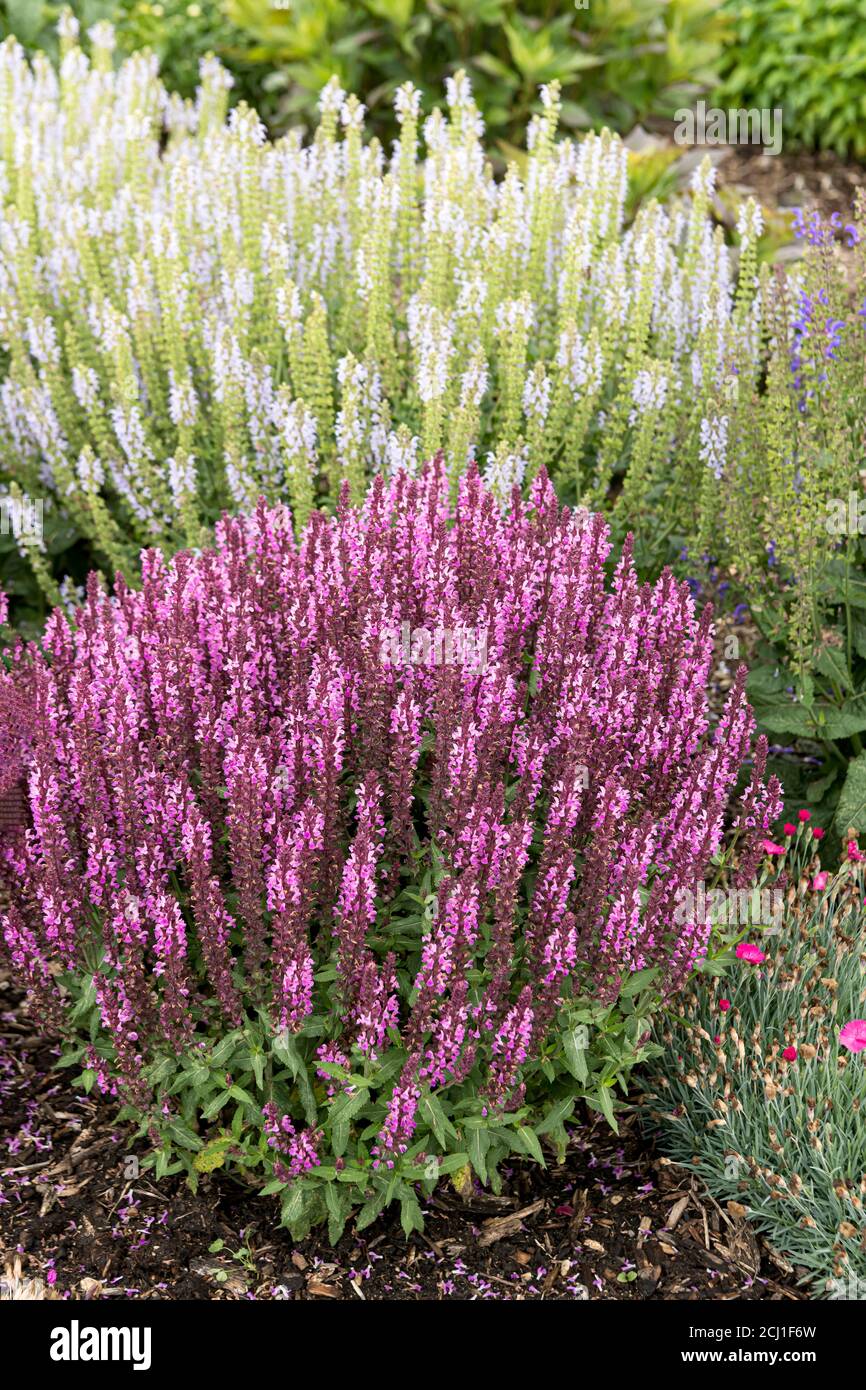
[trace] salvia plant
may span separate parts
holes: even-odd
[[[849,824],[866,830],[866,764],[861,737],[866,729],[866,507],[863,467],[866,335],[866,260],[864,256],[864,203],[860,202],[852,223],[798,215],[795,226],[805,251],[794,275],[780,280],[765,317],[767,357],[761,390],[729,389],[705,434],[701,546],[722,558],[766,639],[750,674],[749,689],[762,728],[773,735],[814,741],[823,761],[807,793],[812,801],[830,801],[840,836]]]
[[[862,1299],[866,1290],[866,1151],[863,1116],[866,1105],[866,975],[863,855],[852,836],[835,871],[821,869],[807,818],[787,827],[786,844],[767,843],[775,859],[786,852],[777,880],[786,905],[781,923],[754,925],[739,933],[733,967],[720,977],[703,974],[671,1006],[671,1022],[659,1033],[668,1059],[653,1088],[663,1139],[672,1157],[694,1169],[713,1194],[765,1233],[774,1248],[806,1272],[816,1297]]]
[[[605,504],[618,474],[627,473],[615,510],[624,525],[641,518],[661,486],[680,501],[679,516],[694,520],[705,418],[732,363],[747,386],[759,372],[763,293],[756,276],[757,209],[742,226],[739,289],[733,254],[708,214],[713,176],[708,166],[696,173],[690,203],[667,211],[651,201],[626,228],[627,152],[611,133],[556,141],[561,99],[555,82],[541,88],[542,112],[528,123],[525,153],[496,178],[483,146],[484,125],[464,73],[447,80],[447,106],[422,118],[420,91],[405,83],[394,97],[400,137],[389,151],[365,136],[363,105],[332,80],[320,95],[320,125],[307,145],[298,131],[270,144],[256,114],[243,104],[227,114],[231,76],[214,60],[204,61],[195,100],[167,93],[147,52],[113,67],[111,26],[93,26],[87,56],[70,15],[62,20],[59,72],[40,54],[30,62],[14,39],[0,46],[0,194],[4,203],[0,256],[0,343],[7,357],[0,412],[5,477],[10,490],[50,499],[106,572],[134,573],[140,545],[198,545],[223,508],[250,511],[259,497],[290,502],[299,530],[316,503],[335,503],[344,479],[357,502],[372,473],[411,469],[441,447],[454,481],[474,457],[501,498],[546,466],[563,497]],[[33,545],[27,552],[51,601],[63,568]],[[667,525],[646,529],[662,548]]]
[[[823,763],[811,794],[845,799],[845,769],[866,731],[866,574],[862,551],[862,422],[865,417],[863,210],[846,226],[798,218],[805,256],[788,275],[758,262],[763,215],[751,199],[741,208],[733,247],[713,220],[713,170],[701,165],[688,198],[626,216],[627,152],[616,135],[557,140],[561,100],[555,81],[545,86],[521,156],[497,174],[485,153],[484,126],[465,74],[448,78],[446,106],[422,118],[420,91],[404,83],[394,98],[400,135],[389,151],[365,134],[363,105],[332,80],[320,95],[320,124],[308,144],[297,131],[272,144],[256,114],[242,103],[227,115],[231,77],[215,60],[204,60],[195,100],[167,92],[147,52],[114,66],[110,26],[94,25],[85,53],[70,15],[62,19],[60,71],[9,41],[0,47],[0,351],[0,500],[13,519],[0,536],[0,575],[18,621],[28,564],[51,605],[68,597],[91,563],[136,582],[139,548],[206,545],[222,509],[251,512],[258,498],[290,504],[298,536],[314,507],[334,508],[344,481],[358,503],[372,475],[411,471],[441,447],[452,488],[473,459],[500,500],[547,468],[562,499],[607,512],[617,546],[633,529],[639,573],[652,579],[684,549],[691,575],[708,559],[721,567],[762,628],[767,644],[749,690],[769,734],[817,740]],[[41,539],[22,535],[15,521],[34,497],[45,503]]]
[[[84,1083],[120,1097],[151,1140],[157,1173],[230,1167],[282,1194],[284,1220],[295,1233],[326,1217],[334,1239],[353,1210],[363,1226],[396,1200],[407,1232],[421,1223],[420,1201],[444,1174],[496,1184],[498,1165],[512,1152],[543,1158],[542,1139],[564,1152],[566,1122],[579,1096],[616,1123],[615,1092],[650,1047],[650,1016],[704,958],[709,926],[678,906],[735,836],[743,882],[751,879],[780,800],[744,694],[744,667],[714,728],[704,688],[714,648],[709,609],[697,620],[689,588],[666,572],[653,586],[639,583],[627,546],[608,582],[609,530],[601,516],[561,507],[544,471],[504,509],[474,469],[461,477],[455,502],[441,455],[416,477],[377,478],[362,508],[350,505],[347,482],[335,517],[316,511],[298,543],[287,508],[260,503],[253,515],[218,522],[215,548],[168,557],[147,550],[139,591],[119,580],[113,599],[92,574],[83,606],[51,616],[42,645],[18,643],[0,680],[0,731],[8,761],[17,756],[27,804],[20,830],[4,833],[6,949],[35,1009],[69,1035],[68,1064],[81,1066]]]

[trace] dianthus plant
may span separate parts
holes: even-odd
[[[653,587],[638,585],[628,547],[607,582],[608,530],[601,516],[561,508],[544,472],[504,510],[474,470],[464,474],[454,503],[441,457],[415,478],[377,479],[360,510],[344,496],[334,518],[315,512],[299,544],[282,506],[219,522],[213,550],[144,555],[142,589],[107,595],[92,575],[86,602],[70,619],[56,609],[41,648],[19,644],[0,685],[7,746],[20,741],[29,810],[27,827],[4,843],[10,905],[3,928],[16,973],[46,1017],[86,1035],[69,1056],[83,1062],[87,1082],[124,1098],[153,1140],[159,1173],[184,1164],[192,1175],[223,1163],[262,1168],[294,1231],[328,1215],[335,1235],[354,1205],[370,1221],[388,1200],[400,1199],[407,1229],[420,1220],[419,1195],[468,1162],[485,1183],[510,1151],[542,1156],[540,1134],[564,1148],[564,1124],[580,1094],[615,1122],[613,1088],[646,1051],[652,1004],[676,991],[704,953],[708,926],[676,909],[736,826],[747,875],[778,796],[761,778],[767,748],[760,740],[742,801],[732,795],[754,731],[741,670],[716,728],[711,728],[704,685],[713,655],[709,609],[697,622],[688,588],[665,573]]]
[[[733,1205],[733,1215],[745,1215],[801,1272],[818,1298],[862,1300],[866,1295],[866,1150],[863,1125],[866,1108],[866,972],[863,854],[855,838],[848,838],[836,867],[822,870],[809,824],[801,819],[795,832],[791,825],[783,845],[769,844],[774,856],[784,854],[783,867],[769,889],[782,903],[775,925],[753,925],[737,934],[744,937],[720,979],[703,975],[679,996],[663,1033],[664,1063],[658,1062],[652,1087],[664,1145],[677,1162],[693,1167],[715,1198]]]

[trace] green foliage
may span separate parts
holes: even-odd
[[[806,0],[729,0],[723,10],[733,25],[722,62],[722,83],[712,99],[721,106],[782,108],[784,148],[805,147],[831,149],[843,156],[866,156],[866,23],[862,0],[824,0],[817,6]]]
[[[226,1034],[215,1019],[212,1035],[196,1034],[196,1048],[181,1056],[165,1050],[147,1064],[142,1078],[154,1091],[153,1107],[144,1114],[127,1105],[120,1116],[139,1122],[139,1136],[149,1136],[154,1146],[143,1165],[158,1177],[183,1172],[194,1191],[203,1175],[223,1169],[281,1199],[281,1221],[298,1240],[315,1224],[327,1222],[331,1242],[338,1240],[349,1220],[362,1230],[391,1203],[399,1203],[404,1233],[424,1229],[420,1200],[432,1194],[440,1180],[457,1179],[464,1168],[484,1186],[500,1192],[502,1164],[515,1154],[546,1164],[545,1151],[563,1159],[568,1141],[566,1126],[580,1100],[602,1114],[615,1130],[633,1067],[659,1054],[649,1032],[660,1001],[653,987],[655,969],[627,976],[617,1003],[601,1005],[589,998],[569,1000],[537,1058],[524,1064],[525,1100],[515,1111],[488,1110],[482,1098],[478,1064],[461,1083],[423,1092],[412,1147],[390,1167],[375,1165],[372,1150],[384,1120],[394,1083],[407,1059],[405,1049],[393,1045],[374,1063],[353,1047],[351,1068],[317,1059],[316,1052],[330,1021],[323,1015],[310,1016],[298,1034],[276,1033],[265,1009],[245,1015],[243,1025]],[[66,977],[77,1037],[71,1037],[59,1066],[84,1068],[75,1080],[89,1092],[100,1072],[114,1071],[114,1051],[101,1028],[94,978]],[[274,1158],[264,1130],[262,1108],[267,1102],[320,1135],[320,1163],[295,1180],[283,1181],[274,1174]],[[393,933],[417,930],[417,905],[408,894],[391,919]]]
[[[787,894],[784,923],[778,935],[750,927],[768,959],[761,965],[735,959],[722,979],[708,975],[680,999],[662,1036],[664,1064],[654,1069],[650,1100],[668,1152],[680,1163],[692,1167],[717,1200],[737,1202],[778,1251],[806,1270],[817,1297],[862,1298],[866,1282],[866,1167],[862,1118],[866,1104],[866,1067],[863,1053],[849,1052],[839,1041],[844,1023],[863,1018],[866,921],[862,864],[845,861],[823,888],[814,889],[814,876],[819,867],[813,841],[801,832],[788,854],[786,867],[797,888]],[[795,1047],[797,1057],[786,1061],[781,1052]]]
[[[279,125],[299,115],[312,123],[319,89],[334,75],[369,106],[373,131],[383,137],[397,135],[390,102],[398,86],[407,79],[426,90],[438,90],[445,78],[464,67],[470,74],[480,110],[492,136],[506,146],[518,144],[528,116],[538,109],[538,85],[559,80],[563,90],[563,123],[571,128],[607,123],[625,131],[648,114],[668,113],[714,83],[726,23],[711,0],[595,0],[585,5],[557,6],[532,0],[368,0],[356,5],[337,0],[298,0],[281,7],[268,0],[226,0],[227,14],[246,38],[245,58],[272,69],[262,83],[265,114]]]
[[[798,230],[806,243],[802,260],[772,287],[767,271],[761,332],[767,346],[763,365],[751,376],[733,361],[710,409],[724,423],[727,445],[725,465],[719,477],[705,471],[697,524],[687,534],[692,553],[710,551],[730,576],[738,595],[746,598],[763,638],[749,677],[748,692],[760,724],[774,743],[805,741],[822,760],[807,794],[812,805],[823,803],[840,832],[863,817],[856,771],[848,772],[848,761],[862,753],[866,714],[866,510],[862,490],[862,426],[866,412],[864,318],[866,275],[863,202],[847,227],[798,219]]]
[[[210,52],[218,53],[231,63],[235,99],[268,104],[266,79],[262,67],[244,60],[245,38],[226,17],[223,5],[212,0],[105,0],[74,0],[68,5],[59,0],[0,0],[0,39],[13,36],[30,51],[42,50],[56,61],[60,48],[56,23],[65,9],[71,12],[83,36],[96,22],[109,21],[114,29],[119,59],[143,49],[150,49],[158,59],[167,89],[185,98],[192,98],[199,82],[199,62]]]

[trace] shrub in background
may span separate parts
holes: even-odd
[[[299,546],[283,507],[219,523],[216,549],[174,558],[146,552],[141,591],[105,596],[94,577],[71,626],[58,610],[40,649],[20,646],[0,684],[3,707],[25,739],[29,828],[4,845],[10,905],[3,929],[16,974],[43,1015],[84,1035],[67,1060],[83,1065],[85,1081],[122,1096],[154,1141],[157,1174],[186,1168],[192,1176],[222,1164],[254,1170],[284,1197],[284,1218],[296,1232],[329,1215],[334,1236],[355,1206],[366,1221],[397,1199],[408,1230],[420,1221],[416,1190],[469,1163],[485,1184],[510,1151],[542,1157],[540,1135],[565,1148],[564,1123],[580,1094],[615,1123],[614,1087],[647,1052],[650,1010],[682,984],[705,949],[706,925],[674,915],[683,887],[701,880],[731,817],[743,833],[746,876],[761,854],[756,840],[777,812],[777,785],[761,782],[767,746],[759,742],[752,778],[738,809],[731,797],[754,730],[741,669],[719,724],[711,734],[704,686],[713,652],[708,610],[698,624],[688,589],[666,573],[653,587],[639,585],[627,552],[606,589],[607,528],[602,517],[561,509],[544,475],[505,512],[474,472],[463,477],[455,509],[441,459],[416,479],[377,480],[362,510],[343,502],[335,519],[314,512]]]
[[[398,133],[392,113],[392,97],[407,78],[422,88],[437,87],[464,67],[472,78],[480,111],[493,136],[506,144],[520,142],[527,119],[537,107],[538,85],[558,81],[563,85],[563,121],[570,127],[608,124],[626,132],[647,115],[670,114],[716,82],[722,42],[730,23],[709,0],[595,0],[584,6],[553,7],[538,0],[485,0],[480,5],[472,0],[368,0],[350,5],[337,0],[295,0],[291,6],[277,7],[268,0],[227,0],[226,12],[246,41],[232,49],[262,64],[267,74],[262,80],[263,114],[277,126],[299,113],[312,123],[320,90],[333,76],[370,106],[373,130],[384,140]]]
[[[111,0],[75,0],[70,6],[55,0],[0,0],[0,40],[12,36],[30,51],[40,49],[56,61],[59,55],[57,26],[61,16],[69,14],[85,33],[98,22],[111,22],[116,36],[116,60],[145,47],[157,54],[167,88],[185,97],[193,97],[198,81],[198,64],[211,52],[227,53],[232,46],[232,68],[236,97],[255,100],[262,95],[261,68],[255,66],[256,80],[250,81],[250,66],[243,61],[243,35],[230,23],[219,0]]]
[[[710,89],[717,80],[722,43],[731,23],[707,0],[599,0],[552,18],[547,5],[499,0],[471,3],[430,4],[412,0],[370,0],[350,5],[338,0],[294,0],[285,6],[264,0],[80,0],[67,7],[51,0],[0,0],[0,39],[12,35],[25,45],[57,56],[56,19],[69,9],[85,31],[99,20],[113,23],[119,55],[128,55],[147,46],[158,55],[166,87],[184,97],[194,96],[198,61],[213,51],[232,72],[235,98],[254,104],[273,132],[299,120],[315,125],[319,91],[334,76],[369,106],[372,131],[385,141],[398,133],[391,102],[398,87],[408,79],[425,88],[440,89],[446,77],[469,66],[484,119],[503,148],[521,139],[528,116],[538,107],[537,90],[541,83],[559,80],[564,89],[563,121],[570,127],[609,124],[625,132],[648,115],[666,115]]]
[[[863,7],[858,0],[826,0],[817,8],[802,0],[752,0],[747,4],[729,0],[723,11],[731,25],[721,65],[722,83],[712,99],[724,106],[783,109],[784,148],[828,148],[843,157],[863,158],[866,153],[865,107],[862,80],[866,57]]]
[[[673,1021],[662,1034],[664,1065],[655,1064],[654,1098],[665,1106],[658,1116],[666,1149],[679,1162],[693,1167],[714,1197],[739,1204],[776,1249],[807,1271],[818,1297],[863,1299],[866,1288],[866,1161],[863,1138],[866,1103],[866,937],[863,858],[854,839],[849,842],[836,872],[821,871],[809,825],[800,821],[796,835],[788,837],[783,871],[788,882],[784,923],[777,935],[753,927],[729,973],[719,979],[704,975],[672,1005]]]

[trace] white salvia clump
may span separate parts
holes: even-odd
[[[76,474],[85,493],[97,493],[104,484],[105,476],[103,465],[89,446],[81,451],[76,463]]]
[[[754,242],[758,240],[762,233],[764,224],[762,210],[753,198],[749,198],[739,209],[737,225],[737,235],[743,243]]]
[[[346,95],[341,86],[338,78],[334,75],[324,87],[320,95],[318,106],[323,115],[328,114],[337,116],[341,109]]]
[[[203,59],[194,102],[168,96],[151,54],[113,64],[111,28],[96,28],[93,63],[75,42],[74,24],[65,18],[60,81],[46,59],[30,60],[13,40],[0,49],[0,269],[0,479],[29,470],[93,541],[97,511],[89,503],[99,467],[106,474],[104,505],[122,527],[137,519],[136,542],[149,538],[167,514],[172,538],[177,535],[169,459],[186,471],[193,438],[200,461],[194,483],[207,491],[207,510],[185,494],[184,525],[209,522],[213,504],[247,508],[263,493],[276,501],[282,482],[296,518],[323,499],[313,479],[321,457],[332,502],[343,464],[356,497],[375,468],[410,467],[441,446],[456,477],[473,450],[505,490],[527,465],[520,432],[555,471],[572,466],[591,407],[600,400],[617,428],[631,410],[656,409],[665,389],[665,437],[652,445],[660,455],[685,436],[695,394],[714,391],[725,361],[748,369],[762,353],[761,297],[753,284],[735,290],[735,257],[703,212],[715,178],[709,163],[695,175],[692,210],[647,208],[623,235],[626,148],[610,133],[550,142],[558,93],[545,86],[527,160],[500,177],[489,165],[469,79],[459,72],[447,80],[447,103],[424,122],[426,148],[414,136],[422,111],[421,93],[407,82],[393,96],[403,141],[390,151],[362,136],[363,107],[332,78],[320,96],[321,129],[311,142],[296,132],[270,145],[254,112],[226,109],[231,76],[215,59]],[[743,210],[739,231],[752,263],[761,214]],[[660,364],[650,386],[634,370]],[[483,410],[494,382],[500,409]]]
[[[599,347],[593,352],[590,346],[575,329],[566,329],[562,333],[557,354],[557,364],[562,370],[575,397],[597,392],[601,384],[603,369],[603,360]]]
[[[551,383],[550,378],[545,375],[539,375],[539,369],[535,369],[527,375],[523,393],[522,402],[524,413],[528,420],[540,426],[545,423],[550,409],[550,401]]]
[[[496,453],[488,453],[483,475],[486,482],[502,506],[507,505],[510,500],[513,488],[522,486],[526,470],[527,456],[525,448],[515,452],[501,447]]]
[[[190,454],[179,458],[172,457],[168,459],[168,477],[171,494],[177,508],[180,509],[190,499],[195,496],[196,486],[196,464],[194,456]]]
[[[710,468],[717,479],[721,478],[724,470],[727,456],[728,430],[728,416],[718,415],[711,418],[702,418],[700,428],[700,460]]]
[[[411,82],[406,82],[399,87],[395,93],[394,100],[394,107],[398,122],[402,125],[408,117],[417,120],[420,113],[421,93],[419,89],[415,88]]]
[[[176,381],[172,372],[170,378],[171,382],[169,396],[169,411],[172,422],[177,426],[193,427],[196,419],[198,406],[198,400],[190,374],[182,381]]]
[[[399,431],[392,431],[388,434],[385,451],[385,466],[389,475],[393,476],[400,471],[405,471],[413,476],[417,473],[419,461],[418,452],[420,441],[419,436],[412,436],[406,428],[402,427]]]
[[[100,388],[99,378],[95,370],[89,366],[75,366],[72,370],[72,387],[77,400],[84,410],[89,413],[98,403]]]
[[[667,394],[668,381],[666,375],[658,371],[644,368],[637,371],[632,388],[632,398],[638,412],[642,414],[648,411],[661,411],[664,407]]]
[[[480,405],[488,388],[488,366],[482,354],[476,354],[467,370],[461,377],[460,403],[464,406],[470,405],[476,407]]]

